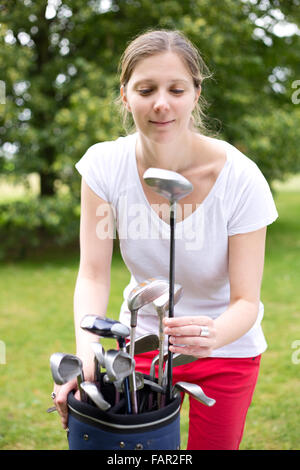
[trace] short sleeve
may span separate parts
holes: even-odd
[[[228,220],[228,236],[245,233],[257,230],[274,222],[277,218],[278,214],[270,188],[264,176],[254,162],[248,170],[247,175],[237,186],[232,205],[233,209]]]
[[[105,143],[99,143],[90,147],[79,161],[75,165],[75,167],[81,175],[90,188],[100,197],[104,200],[108,202],[110,198],[109,194],[108,181],[110,181],[109,168],[106,161],[105,154]]]

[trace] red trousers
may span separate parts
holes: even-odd
[[[242,438],[247,412],[251,402],[257,380],[261,356],[250,358],[208,358],[200,359],[192,363],[173,368],[173,383],[184,381],[199,384],[206,395],[216,400],[215,406],[208,407],[190,397],[189,423],[189,432],[187,450],[238,450]],[[154,351],[135,356],[137,370],[145,374],[149,374],[151,362],[158,351]],[[156,377],[158,372],[156,368]]]

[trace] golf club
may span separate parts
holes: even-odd
[[[97,407],[103,411],[104,411],[108,410],[111,406],[104,398],[102,394],[97,387],[95,383],[85,381],[80,384],[80,386],[88,396],[96,405]]]
[[[101,379],[101,366],[105,368],[105,351],[103,347],[100,343],[96,342],[92,342],[91,345],[92,350],[93,348],[94,356],[95,371],[94,373],[95,377],[95,381],[99,383],[100,385]]]
[[[155,367],[158,362],[160,367],[160,361],[162,361],[162,365],[161,366],[163,370],[163,365],[166,360],[167,360],[168,356],[168,352],[164,353],[163,352],[162,359],[161,358],[161,350],[160,348],[159,354],[154,357],[151,363],[149,375],[150,376],[150,380],[155,381]],[[148,408],[151,409],[153,404],[153,395],[151,392],[149,395],[149,399]],[[159,392],[158,397],[158,407],[160,407],[161,397]],[[158,386],[162,386],[162,379],[160,385]]]
[[[158,380],[158,384],[162,385],[163,370],[164,356],[164,337],[165,339],[163,328],[163,320],[169,308],[169,298],[168,291],[161,296],[153,301],[153,304],[157,312],[159,320],[159,359]],[[179,301],[183,294],[183,288],[179,284],[175,284],[174,289],[174,307],[178,301]]]
[[[128,308],[131,314],[130,321],[131,330],[130,331],[130,356],[134,359],[135,349],[135,334],[137,322],[137,314],[139,309],[148,304],[163,294],[168,288],[168,282],[162,278],[150,278],[141,282],[134,288],[130,291],[127,301]],[[135,415],[138,411],[136,393],[135,374],[132,374],[129,379],[130,381],[132,407],[132,411]]]
[[[214,405],[217,401],[213,399],[206,396],[202,389],[199,385],[191,383],[185,382],[178,382],[174,385],[173,390],[173,394],[176,390],[187,393],[191,396],[203,404],[210,407]]]
[[[56,384],[61,385],[66,383],[72,380],[76,377],[81,400],[86,401],[86,396],[80,387],[80,385],[84,380],[83,370],[83,366],[82,362],[80,358],[74,355],[63,353],[58,352],[51,355],[50,360],[50,366],[52,374],[53,379]]]
[[[175,273],[175,236],[176,214],[176,207],[177,201],[190,194],[193,189],[193,185],[184,177],[178,173],[164,169],[154,168],[150,168],[143,174],[144,181],[156,192],[169,200],[170,208],[170,256],[169,279],[169,316],[171,319],[174,315],[174,295]],[[167,404],[172,400],[172,368],[173,366],[172,353],[169,349],[170,344],[168,340],[168,349],[169,353],[168,360],[168,378],[166,394],[167,392]]]
[[[111,382],[118,380],[122,380],[132,374],[134,370],[135,362],[128,353],[122,351],[112,350],[108,350],[105,355],[105,362],[106,372],[108,377]]]
[[[137,338],[136,337],[134,349],[135,353],[135,354],[139,354],[155,350],[159,348],[159,339],[157,335],[153,334],[146,334]],[[130,342],[129,340],[126,344],[126,350],[129,354],[130,350]]]
[[[199,359],[200,358],[194,357],[196,356],[187,355],[179,353],[175,353],[173,356],[173,367],[184,365],[195,361]],[[163,377],[162,385],[165,390],[167,390],[168,380],[168,363],[169,357],[168,359],[165,368],[164,372]],[[160,407],[164,405],[163,400],[164,402],[165,396],[165,394],[162,398],[161,402],[159,405]],[[173,396],[173,393],[172,389],[171,387],[171,392]]]
[[[153,359],[151,363],[149,374],[150,378],[150,380],[155,381],[155,367],[159,361],[160,354],[157,354]],[[163,356],[163,363],[167,360],[168,356],[168,352],[165,352]]]
[[[85,330],[95,334],[101,337],[111,338],[115,338],[118,342],[119,348],[124,352],[126,352],[126,345],[125,338],[130,335],[130,331],[128,327],[120,322],[107,318],[102,318],[98,316],[92,315],[87,315],[82,318],[80,326]],[[125,395],[127,403],[127,410],[130,415],[132,411],[130,398],[130,394],[129,381],[128,377],[124,379]]]
[[[139,390],[143,388],[144,386],[144,378],[143,374],[139,372],[135,372],[136,380],[136,390]],[[123,391],[124,393],[124,383],[123,379],[118,379],[113,382],[118,391],[122,393]],[[105,374],[103,378],[103,381],[106,383],[111,383],[111,381],[107,374]]]

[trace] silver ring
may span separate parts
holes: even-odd
[[[208,337],[210,333],[209,327],[207,326],[201,326],[200,329],[201,327],[201,331],[199,336],[204,337]]]
[[[51,393],[51,398],[54,400],[56,397],[56,393],[54,392]]]

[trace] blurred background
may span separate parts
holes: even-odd
[[[180,29],[198,47],[213,76],[203,83],[203,94],[207,102],[207,125],[219,138],[227,140],[256,162],[271,186],[280,217],[268,230],[262,297],[265,307],[263,326],[269,347],[263,357],[260,378],[248,415],[242,449],[299,449],[300,413],[299,381],[300,369],[300,151],[300,0],[165,0],[8,0],[2,0],[0,7],[0,336],[0,449],[67,449],[66,437],[56,413],[46,414],[52,388],[49,357],[55,351],[74,353],[73,296],[79,260],[80,178],[74,166],[90,145],[126,134],[115,102],[119,92],[118,64],[126,43],[148,28]],[[122,292],[129,279],[129,274],[121,259],[116,240],[112,268],[112,284],[107,316],[117,319],[122,299]],[[183,450],[186,446],[188,423],[188,400],[185,399],[181,421]]]

